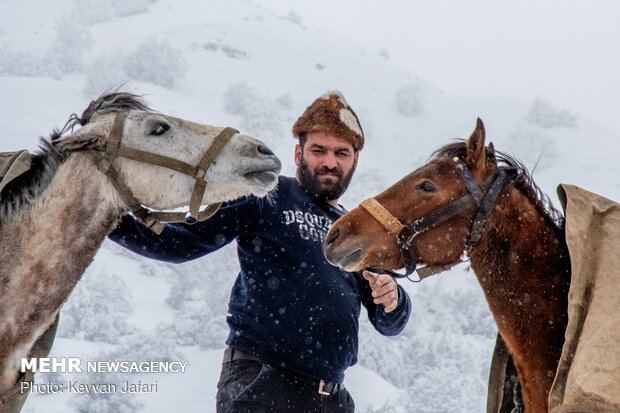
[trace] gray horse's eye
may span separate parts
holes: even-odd
[[[157,122],[150,133],[150,135],[157,136],[163,135],[164,133],[170,129],[170,125],[166,123],[161,122]]]

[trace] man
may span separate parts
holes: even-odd
[[[194,225],[168,225],[160,236],[155,235],[130,218],[126,218],[110,237],[120,244],[142,255],[170,262],[182,262],[200,257],[236,240],[241,270],[233,286],[227,320],[230,330],[217,393],[217,412],[354,412],[353,400],[343,385],[344,371],[357,361],[358,339],[358,320],[362,303],[366,307],[370,321],[379,332],[385,335],[396,335],[403,329],[409,317],[411,306],[407,293],[387,275],[347,273],[329,264],[322,253],[322,243],[330,224],[346,212],[338,203],[351,179],[364,143],[364,135],[357,117],[340,92],[331,91],[316,99],[293,125],[293,133],[300,141],[295,148],[296,178],[281,177],[272,199],[263,201],[251,196],[224,205],[215,217]]]

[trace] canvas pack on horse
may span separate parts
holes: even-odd
[[[450,144],[438,150],[430,161],[372,199],[367,200],[334,223],[325,239],[325,255],[330,262],[351,272],[372,268],[394,271],[404,267],[408,275],[421,265],[442,270],[461,261],[461,256],[466,252],[485,295],[501,336],[513,358],[521,384],[523,404],[527,413],[548,412],[547,400],[561,353],[567,321],[567,296],[570,283],[571,262],[565,240],[561,215],[533,182],[527,170],[515,159],[494,150],[493,145],[485,146],[485,129],[479,118],[476,129],[467,141]]]
[[[190,213],[198,219],[205,219],[216,210],[219,203],[246,195],[265,196],[276,184],[281,162],[264,143],[230,128],[221,128],[191,122],[152,111],[140,97],[126,93],[108,93],[93,101],[80,117],[74,116],[62,132],[54,132],[49,140],[43,140],[41,149],[29,159],[31,166],[3,186],[0,201],[0,323],[0,412],[19,411],[21,401],[10,403],[18,381],[30,379],[20,375],[21,358],[38,356],[32,353],[33,346],[49,327],[105,238],[122,216],[130,210],[156,231],[160,220],[184,220],[185,213],[151,211],[147,208],[166,210],[190,205]],[[198,210],[201,204],[210,204],[204,211]],[[68,132],[78,125],[82,126],[73,133]]]

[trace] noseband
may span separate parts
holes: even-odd
[[[124,146],[121,142],[124,126],[129,111],[124,111],[116,114],[103,154],[95,153],[92,157],[99,170],[107,176],[134,216],[138,218],[153,231],[158,234],[163,230],[163,222],[177,222],[192,223],[187,221],[188,212],[175,212],[153,211],[143,206],[133,195],[129,188],[113,165],[116,158],[121,157],[167,168],[188,175],[194,179],[195,183],[189,204],[189,215],[197,221],[203,221],[214,215],[220,207],[221,203],[208,204],[201,212],[200,208],[207,184],[205,177],[208,170],[219,153],[234,134],[239,132],[229,127],[223,129],[217,136],[197,165],[191,165],[173,158]]]
[[[515,169],[503,167],[499,168],[483,182],[481,186],[478,186],[468,168],[460,158],[454,156],[453,161],[468,190],[467,194],[455,201],[417,220],[411,224],[404,224],[395,217],[374,198],[365,199],[360,205],[392,235],[396,237],[398,246],[404,263],[405,273],[403,274],[388,270],[370,268],[371,270],[386,273],[394,277],[401,278],[407,277],[412,281],[418,282],[427,277],[449,269],[463,261],[459,260],[455,262],[445,265],[426,266],[417,270],[418,279],[414,280],[409,277],[416,269],[419,260],[412,248],[412,243],[418,235],[459,214],[475,206],[477,208],[473,215],[471,225],[464,248],[464,252],[469,252],[471,248],[477,245],[482,235],[487,218],[501,191],[516,180],[518,173]]]

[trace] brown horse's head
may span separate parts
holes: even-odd
[[[468,191],[463,175],[458,168],[465,166],[470,171],[474,181],[479,185],[498,168],[492,144],[485,148],[485,132],[483,123],[479,118],[475,130],[466,142],[458,142],[447,146],[436,152],[434,158],[426,164],[408,175],[374,198],[383,207],[395,218],[405,225],[412,225],[417,221],[467,195]],[[395,231],[390,231],[364,208],[356,207],[333,224],[327,235],[324,247],[326,257],[332,264],[337,265],[348,271],[359,271],[366,268],[379,268],[389,270],[396,270],[405,266]],[[470,228],[475,206],[470,204],[448,219],[412,237],[410,247],[421,265],[445,265],[457,261],[462,254]]]
[[[567,321],[567,298],[570,279],[570,262],[559,212],[550,205],[549,200],[532,181],[531,176],[519,161],[486,145],[483,123],[479,119],[476,128],[468,141],[450,144],[438,150],[429,162],[375,197],[365,201],[335,222],[325,238],[325,255],[330,262],[351,272],[371,268],[393,271],[404,267],[407,274],[411,274],[419,262],[432,267],[418,273],[421,278],[456,263],[464,249],[470,253],[471,265],[482,287],[502,337],[514,361],[522,387],[525,410],[529,412],[547,412],[547,400],[562,348]]]

